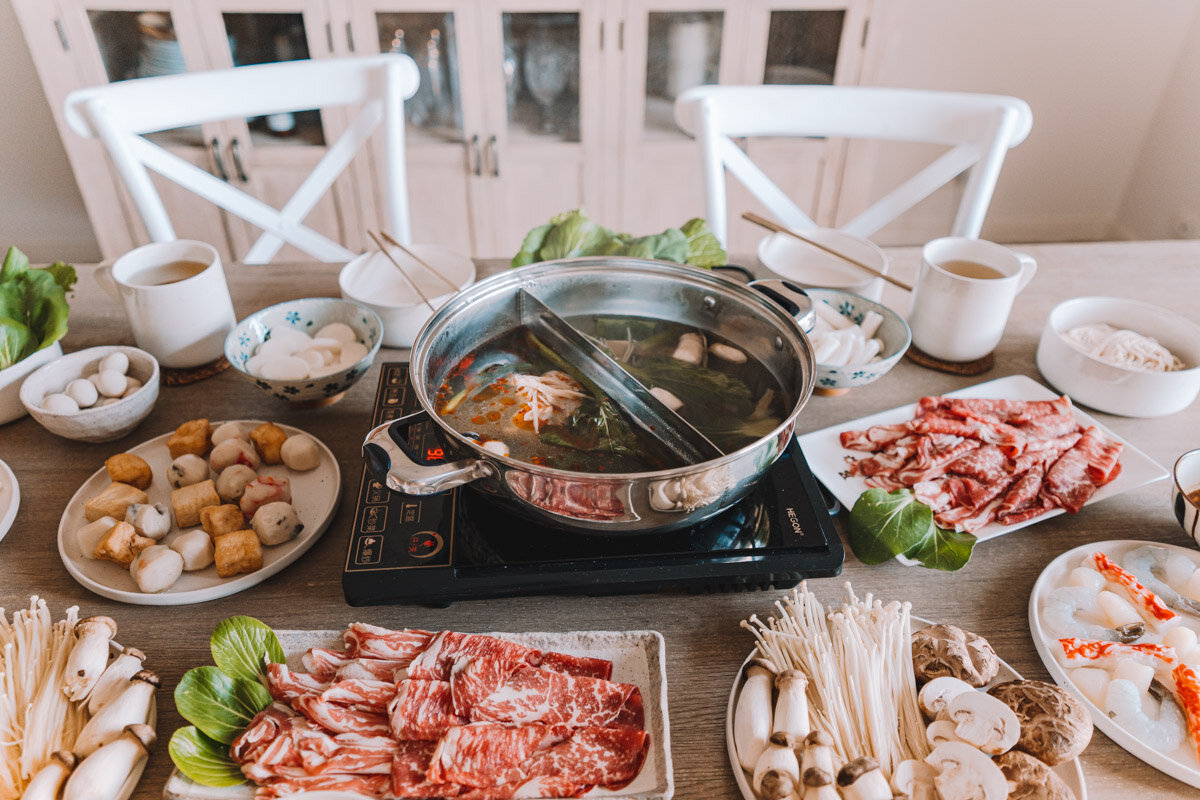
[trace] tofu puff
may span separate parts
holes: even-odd
[[[113,482],[131,485],[140,490],[145,490],[151,485],[153,478],[153,473],[150,466],[142,457],[129,453],[119,453],[108,458],[105,462],[105,466],[110,478]]]
[[[200,523],[200,512],[204,507],[220,505],[221,501],[212,478],[199,483],[172,490],[171,495],[171,501],[177,525],[181,528],[193,527]]]
[[[166,444],[172,459],[188,453],[203,457],[207,454],[211,446],[211,438],[213,429],[208,419],[194,419],[186,422],[179,426],[176,430],[167,440]]]
[[[283,462],[281,450],[288,438],[287,433],[275,423],[265,422],[250,432],[250,439],[265,464],[278,464]]]
[[[245,519],[240,508],[233,504],[212,505],[201,509],[199,517],[202,528],[213,540],[224,534],[243,529],[245,528]]]
[[[129,566],[140,552],[155,544],[154,540],[140,535],[132,525],[120,520],[101,536],[93,552],[93,557],[113,562],[125,567]]]
[[[214,553],[218,577],[224,578],[239,574],[253,572],[261,568],[263,563],[263,555],[260,541],[254,530],[244,529],[223,534],[216,538],[214,545]]]

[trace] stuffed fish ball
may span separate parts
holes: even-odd
[[[168,533],[171,527],[171,514],[164,504],[135,503],[130,505],[126,510],[125,521],[130,524],[142,535],[155,540],[160,540]]]
[[[263,545],[271,546],[283,543],[292,539],[303,530],[303,524],[299,519],[294,507],[288,502],[277,501],[268,503],[258,508],[251,521],[251,525]]]
[[[234,464],[221,471],[216,482],[217,493],[224,502],[228,503],[240,500],[245,490],[246,485],[257,478],[257,473],[248,466],[241,464]]]
[[[244,440],[246,437],[241,425],[236,422],[226,422],[216,427],[212,433],[211,440],[214,446],[219,444],[228,439],[238,438]]]
[[[180,553],[164,545],[151,545],[139,553],[130,564],[130,571],[140,590],[145,593],[156,593],[171,588],[183,572],[184,560]]]
[[[247,484],[238,505],[245,516],[252,517],[259,508],[270,503],[279,501],[291,503],[290,481],[286,478],[276,478],[268,476],[261,476]]]
[[[238,438],[229,438],[214,447],[209,456],[209,463],[215,473],[219,474],[226,468],[236,464],[241,464],[256,470],[260,466],[261,460],[254,448],[248,441]]]
[[[212,538],[203,530],[198,529],[182,533],[173,540],[170,546],[172,550],[180,554],[183,560],[183,571],[194,571],[206,568],[214,562],[214,548]]]
[[[315,442],[311,437],[302,434],[298,434],[289,437],[281,447],[280,454],[284,464],[290,469],[300,472],[312,470],[319,465],[321,456],[320,450]]]
[[[200,456],[190,453],[185,453],[172,461],[167,471],[167,478],[172,488],[177,489],[196,484],[208,479],[209,473],[208,463]]]

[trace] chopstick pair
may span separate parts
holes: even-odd
[[[742,214],[742,218],[771,231],[783,233],[821,250],[888,282],[911,293],[913,287],[873,268],[851,257],[759,215],[753,212],[746,212]]]
[[[460,288],[456,286],[436,269],[395,239],[385,231],[381,231],[378,235],[375,231],[367,230],[368,234],[374,241],[382,253],[389,259],[412,289],[433,312],[436,308],[408,273],[404,266],[390,253],[384,241],[400,250],[411,259],[447,285],[452,292],[458,292]]]

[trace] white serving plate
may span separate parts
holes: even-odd
[[[19,484],[15,475],[4,461],[0,459],[0,540],[2,540],[11,527],[19,508],[20,498]]]
[[[1162,543],[1136,540],[1110,540],[1081,546],[1061,554],[1046,566],[1035,583],[1030,595],[1029,606],[1029,620],[1032,637],[1038,654],[1056,683],[1073,691],[1081,700],[1091,715],[1095,726],[1118,745],[1139,759],[1162,772],[1191,786],[1200,788],[1200,766],[1186,736],[1184,745],[1171,752],[1160,752],[1143,743],[1121,727],[1081,692],[1077,690],[1057,656],[1057,638],[1041,627],[1039,610],[1042,598],[1063,582],[1071,569],[1079,565],[1085,555],[1099,550],[1116,560],[1129,550],[1139,546],[1151,544],[1185,554],[1200,567],[1200,552],[1190,549]],[[1161,637],[1149,632],[1141,641],[1158,642]]]
[[[760,800],[755,794],[737,756],[733,730],[733,718],[737,696],[742,684],[745,670],[750,661],[757,655],[756,647],[749,654],[739,669],[728,698],[726,713],[726,744],[727,756],[739,790],[744,800]],[[1051,768],[1075,794],[1076,800],[1087,800],[1087,792],[1082,769],[1078,758]],[[1013,680],[1021,680],[1022,676],[1001,659],[998,672],[991,683],[979,690],[983,691],[995,684]],[[935,624],[929,621],[915,616],[911,617],[910,627],[915,630]]]
[[[641,772],[629,786],[617,791],[596,788],[583,796],[589,798],[611,798],[615,800],[670,800],[674,794],[673,770],[670,743],[664,639],[658,631],[641,630],[637,631],[612,631],[487,633],[539,649],[611,660],[613,665],[612,681],[637,685],[643,696],[646,728],[650,737],[649,751]],[[163,790],[164,800],[252,800],[255,788],[250,784],[224,789],[216,789],[195,784],[175,769]],[[281,630],[276,632],[291,668],[302,671],[301,656],[311,647],[343,648],[342,631]],[[334,798],[342,797],[344,793],[331,793],[327,796]],[[313,793],[312,797],[327,797],[325,793]]]
[[[104,597],[136,605],[180,605],[207,601],[236,593],[262,582],[294,562],[316,542],[331,521],[340,499],[341,477],[336,458],[326,445],[310,435],[320,450],[320,465],[309,472],[295,472],[282,465],[263,465],[257,471],[260,476],[286,477],[291,481],[292,503],[305,529],[287,543],[263,548],[263,566],[255,572],[226,578],[218,577],[215,565],[193,572],[185,572],[173,586],[164,592],[149,594],[139,591],[129,571],[114,563],[84,556],[74,533],[87,522],[83,512],[85,502],[102,491],[110,483],[106,468],[102,467],[81,486],[68,503],[61,518],[58,533],[58,547],[61,558],[69,573],[86,588]],[[147,492],[151,503],[162,503],[171,508],[166,471],[172,460],[165,444],[171,433],[165,433],[125,451],[142,457],[150,466],[155,477]],[[174,527],[159,543],[168,545],[181,531]],[[236,420],[248,430],[260,424],[263,420]],[[281,428],[290,436],[306,432],[282,423]]]
[[[875,425],[901,423],[913,418],[916,402],[886,411],[798,436],[798,441],[815,476],[849,509],[868,486],[862,476],[845,477],[846,459],[862,457],[867,454],[843,448],[838,435],[844,431],[865,429]],[[1120,458],[1121,472],[1114,480],[1098,489],[1087,505],[1168,477],[1169,472],[1155,461],[1077,407],[1072,407],[1076,418],[1084,426],[1096,426],[1112,439],[1123,444]],[[977,398],[993,398],[1017,400],[1053,400],[1060,396],[1033,379],[1023,375],[1014,375],[979,384],[962,390],[946,393],[946,397]],[[985,541],[1065,513],[1063,508],[1055,508],[1037,517],[1012,525],[1004,525],[994,521],[975,531],[978,541]]]

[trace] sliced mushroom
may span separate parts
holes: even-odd
[[[931,748],[935,748],[941,744],[947,742],[958,742],[963,741],[957,735],[955,731],[956,726],[954,722],[948,719],[943,719],[932,722],[926,729],[926,738]]]
[[[896,793],[904,795],[913,800],[939,800],[934,780],[937,773],[933,767],[923,761],[910,759],[900,762],[893,771],[890,783],[892,788]]]
[[[869,756],[862,756],[847,763],[838,773],[836,782],[845,800],[892,800],[892,790],[877,761]]]
[[[932,625],[917,631],[912,635],[912,652],[914,671],[917,681],[922,684],[935,678],[947,675],[959,678],[976,688],[984,686],[996,676],[999,668],[999,659],[986,639],[975,634],[950,625]]]
[[[1017,742],[1020,735],[1020,723],[1015,713],[1007,704],[988,694],[974,691],[955,696],[946,708],[948,719],[954,723],[956,737],[990,755],[998,755],[1011,749]]]
[[[934,783],[942,800],[1005,800],[1008,794],[1008,784],[1003,772],[988,756],[968,744],[961,742],[947,742],[938,746],[924,760],[937,772]]]
[[[935,720],[953,698],[965,692],[975,691],[974,687],[962,680],[951,676],[943,676],[931,680],[922,687],[918,695],[918,703],[922,712],[928,720]]]
[[[1076,800],[1074,793],[1064,781],[1046,764],[1025,752],[1014,750],[997,757],[996,762],[1009,784],[1008,800]]]
[[[1033,680],[1019,680],[1001,683],[990,688],[988,693],[1002,701],[1014,711],[1020,723],[1020,735],[1015,747],[1052,766],[1071,760],[1085,749],[1093,735],[1093,722],[1083,703],[1072,694],[1054,684]]]

